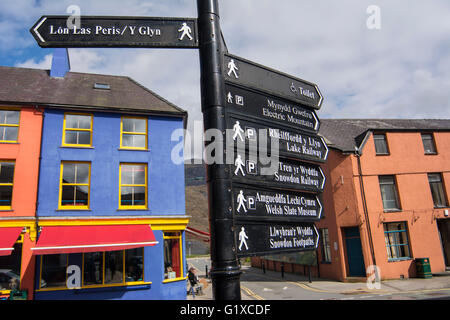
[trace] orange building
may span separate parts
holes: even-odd
[[[310,272],[314,276],[345,281],[355,278],[365,278],[375,274],[373,266],[377,265],[380,279],[392,279],[417,277],[416,259],[428,258],[432,274],[444,272],[450,267],[450,220],[449,216],[450,184],[450,120],[401,120],[321,119],[320,135],[324,137],[330,150],[327,161],[322,167],[326,178],[325,188],[322,195],[323,211],[321,222],[316,223],[320,236],[319,246]],[[306,273],[308,269],[296,264],[261,257],[252,259],[253,266],[261,267],[263,261],[266,268],[280,271],[282,265],[286,272]]]
[[[326,138],[330,151],[327,163],[323,167],[327,180],[323,198],[325,218],[317,224],[321,237],[318,260],[319,273],[321,277],[343,280],[353,277],[365,277],[368,266],[377,265],[381,279],[409,278],[417,276],[415,259],[428,257],[432,273],[444,272],[450,265],[450,220],[449,216],[450,158],[450,120],[340,120],[322,119],[320,134]]]
[[[17,285],[17,289],[26,290],[28,294],[28,298],[32,298],[34,283],[34,260],[29,249],[35,245],[36,237],[36,221],[35,216],[37,201],[37,192],[43,111],[36,106],[7,105],[0,102],[0,231],[1,235],[0,252],[0,295],[9,295],[11,285]]]

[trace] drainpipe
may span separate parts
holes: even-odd
[[[366,200],[365,191],[364,185],[360,158],[361,154],[362,154],[360,149],[359,148],[355,146],[355,155],[357,159],[358,167],[358,172],[360,184],[363,208],[365,218],[367,229],[369,244],[373,263],[376,267],[376,260],[375,256],[374,249],[372,234],[371,230],[369,217]],[[375,268],[375,271],[376,279],[379,279],[379,274],[378,276],[377,268]]]

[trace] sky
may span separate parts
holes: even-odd
[[[450,1],[446,0],[337,0],[219,0],[221,28],[230,53],[317,84],[324,98],[321,109],[316,112],[319,118],[450,118]],[[69,5],[79,5],[82,15],[173,17],[197,17],[196,0],[0,0],[0,65],[45,69],[50,69],[53,49],[41,49],[28,31],[42,15],[66,15]],[[197,49],[69,49],[71,71],[128,76],[180,107],[188,111],[189,117],[188,129],[192,132],[195,121],[201,121],[199,57]]]

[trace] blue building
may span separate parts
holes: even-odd
[[[33,253],[36,257],[35,292],[33,299],[186,299],[185,231],[188,220],[185,211],[184,166],[171,161],[171,152],[180,141],[171,141],[172,131],[185,128],[187,113],[134,81],[127,77],[68,72],[52,78],[43,70],[31,71],[42,96],[39,104],[44,110],[36,219],[38,223],[38,238]]]

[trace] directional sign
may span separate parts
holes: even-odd
[[[148,47],[155,48],[198,48],[198,39],[197,20],[190,18],[136,17],[81,16],[79,19],[80,23],[78,27],[73,27],[67,22],[72,22],[70,16],[42,16],[30,30],[38,43],[42,47],[127,47],[144,48]]]
[[[301,163],[283,158],[273,159],[268,158],[264,159],[248,153],[238,152],[235,156],[234,165],[230,165],[231,169],[232,182],[248,184],[254,184],[265,187],[272,188],[291,189],[314,192],[322,192],[325,184],[325,177],[321,168],[317,165],[306,163]]]
[[[310,250],[315,250],[318,246],[319,235],[315,226],[311,223],[288,224],[244,223],[237,222],[235,225],[235,232],[236,250],[238,257],[279,253],[286,252],[294,252]]]
[[[245,120],[246,118],[239,116],[228,114],[227,119],[227,128],[229,129],[230,141],[234,143],[239,148],[245,148],[249,150],[253,147],[261,152],[271,151],[271,140],[278,141],[278,153],[282,156],[294,159],[322,162],[326,160],[328,153],[328,148],[322,137],[313,134],[309,134],[299,131],[280,126],[276,126],[269,123]]]
[[[259,188],[238,184],[232,184],[232,191],[233,213],[235,219],[242,220],[250,220],[259,221],[268,220],[273,221],[292,222],[307,221],[311,222],[320,220],[322,212],[322,205],[318,197],[315,195],[304,193],[283,191]]]
[[[263,120],[271,122],[278,125],[288,126],[293,128],[310,132],[317,133],[319,129],[319,121],[314,111],[297,104],[288,101],[265,93],[248,89],[244,89],[227,83],[225,84],[226,104],[226,111],[243,115],[247,118],[252,118],[256,120]]]
[[[228,54],[224,54],[224,61],[223,70],[225,81],[252,88],[272,94],[299,103],[306,105],[315,109],[320,109],[323,101],[323,98],[317,86],[312,83],[286,74],[236,56]]]

